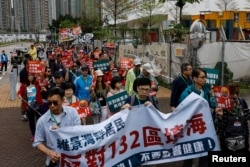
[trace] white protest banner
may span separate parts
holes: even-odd
[[[51,132],[54,140],[54,149],[61,153],[60,167],[70,166],[89,167],[95,166],[106,167],[134,167],[143,164],[155,164],[176,161],[203,156],[207,155],[207,151],[219,151],[219,145],[215,130],[208,103],[201,97],[196,94],[192,93],[170,114],[165,114],[158,111],[152,106],[146,107],[143,105],[136,106],[129,110],[124,110],[115,114],[107,120],[101,123],[93,125],[89,125],[60,128]]]

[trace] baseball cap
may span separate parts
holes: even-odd
[[[62,72],[58,71],[56,71],[53,76],[56,77],[62,77],[62,75],[63,77]]]
[[[137,58],[135,59],[134,59],[133,63],[135,66],[140,65],[141,65],[141,60]]]
[[[149,63],[146,63],[142,65],[142,69],[146,70],[147,72],[153,75],[154,75],[154,71]]]

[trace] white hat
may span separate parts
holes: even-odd
[[[95,71],[96,75],[99,76],[103,76],[104,75],[102,71],[103,70],[99,70],[99,69]]]
[[[153,75],[154,75],[154,71],[149,63],[146,63],[142,65],[142,69],[146,70],[147,72]]]
[[[141,65],[141,60],[137,58],[135,59],[134,59],[133,63],[135,66],[140,65]]]

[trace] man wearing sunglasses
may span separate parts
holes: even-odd
[[[33,146],[42,152],[47,155],[46,165],[47,167],[52,166],[58,166],[57,162],[59,161],[60,157],[60,153],[56,152],[55,149],[52,144],[53,143],[55,139],[52,137],[51,133],[52,133],[51,129],[55,129],[68,126],[72,126],[81,125],[80,117],[79,117],[77,112],[74,108],[66,106],[63,106],[64,98],[64,90],[58,87],[54,87],[48,91],[48,100],[49,110],[41,117],[39,119],[36,126],[35,139],[33,143]]]

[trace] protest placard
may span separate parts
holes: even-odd
[[[29,60],[28,63],[28,67],[27,69],[29,73],[37,74],[44,73],[45,71],[45,66],[46,66],[45,62],[37,60]]]
[[[122,106],[123,106],[125,102],[128,97],[128,95],[127,91],[124,91],[113,95],[109,97],[107,97],[107,102],[110,112],[115,112],[119,111]]]
[[[120,59],[120,68],[125,69],[129,69],[133,67],[133,58],[123,57],[121,58]]]
[[[109,71],[110,69],[110,65],[109,60],[103,60],[99,61],[93,62],[94,70],[98,70],[97,69],[104,71]]]
[[[230,99],[230,93],[228,87],[224,86],[214,86],[213,89],[214,95],[216,98],[217,103],[218,107],[225,109],[232,109],[232,103]]]
[[[90,108],[87,101],[85,100],[80,100],[82,101],[77,101],[71,104],[70,106],[75,108],[78,112],[79,117],[87,117],[92,115],[91,110],[90,112]]]

